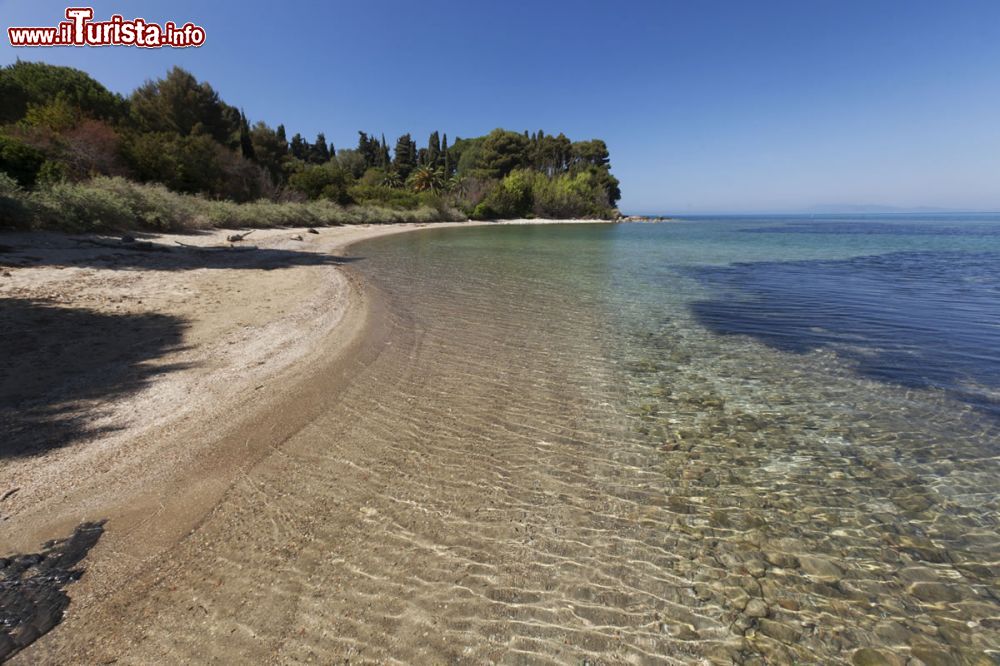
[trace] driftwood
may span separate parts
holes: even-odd
[[[175,240],[175,243],[180,246],[192,250],[206,252],[224,252],[228,253],[258,250],[257,246],[245,246],[241,247],[221,246],[200,246],[183,243]]]
[[[319,234],[320,232],[314,228],[308,228],[307,231],[308,233],[313,234]]]
[[[227,241],[232,243],[239,242],[243,240],[248,236],[256,230],[251,230],[241,234],[234,234],[227,236]]]

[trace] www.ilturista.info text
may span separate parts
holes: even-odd
[[[65,14],[66,20],[53,27],[8,27],[8,36],[12,46],[134,46],[146,48],[172,47],[177,48],[198,47],[205,43],[206,29],[189,22],[180,27],[170,20],[162,25],[138,18],[126,20],[120,15],[114,15],[107,21],[93,22],[93,9],[88,7],[66,8]]]

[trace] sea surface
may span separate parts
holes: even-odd
[[[1000,651],[1000,413],[1000,217],[699,218],[659,224],[499,226],[427,229],[352,245],[348,270],[365,285],[369,326],[338,380],[308,398],[318,414],[227,490],[224,501],[175,549],[155,582],[130,596],[126,621],[79,640],[126,645],[128,663],[182,663],[731,664],[996,665]]]
[[[533,444],[504,475],[553,476],[573,485],[539,501],[542,514],[562,502],[579,509],[578,493],[602,493],[605,509],[589,508],[568,521],[577,531],[532,541],[545,583],[528,595],[539,608],[581,601],[568,588],[595,586],[582,611],[562,621],[522,603],[525,652],[548,655],[575,624],[621,641],[622,654],[710,658],[835,663],[868,646],[856,659],[916,657],[927,663],[997,663],[1000,634],[1000,215],[861,216],[699,218],[656,224],[513,226],[438,230],[377,240],[355,247],[359,267],[419,329],[425,351],[411,362],[451,381],[428,382],[428,399],[475,422],[435,441],[486,450],[526,438]],[[637,631],[635,613],[655,618]],[[588,564],[572,562],[572,543]]]

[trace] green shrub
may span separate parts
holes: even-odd
[[[66,180],[66,167],[62,162],[51,160],[46,160],[41,166],[37,174],[37,183],[41,185],[51,185]]]
[[[103,231],[133,228],[142,225],[125,198],[114,192],[85,184],[77,184],[60,182],[40,189],[32,195],[32,200],[36,207],[35,214],[42,226],[55,227],[75,232],[94,231]]]
[[[606,217],[611,214],[604,188],[590,173],[582,172],[574,175],[564,174],[552,179],[539,179],[535,184],[534,213],[539,216],[557,218],[588,217]]]
[[[348,193],[352,178],[349,173],[332,163],[327,163],[320,165],[310,165],[289,177],[289,186],[293,189],[301,192],[311,199],[323,198],[343,205],[351,203],[352,199]]]
[[[39,170],[45,161],[44,154],[32,147],[9,136],[0,135],[0,172],[4,172],[17,181],[21,187],[30,188],[35,186]]]
[[[474,208],[473,217],[477,219],[489,219],[498,218],[507,219],[523,217],[531,211],[533,199],[533,189],[536,173],[526,170],[514,170],[504,178],[493,188],[482,202]]]
[[[369,204],[406,209],[415,209],[421,205],[421,198],[416,194],[410,191],[389,187],[384,185],[358,184],[349,188],[348,193],[351,199],[358,204]]]
[[[4,172],[0,172],[0,228],[20,228],[27,227],[30,223],[30,212],[25,201],[25,193],[16,180]]]
[[[241,204],[226,200],[209,200],[199,196],[176,193],[159,184],[141,184],[117,177],[99,177],[83,183],[59,182],[40,187],[34,192],[25,191],[10,175],[0,173],[0,228],[49,228],[72,232],[107,231],[138,229],[165,232],[178,232],[204,228],[311,226],[330,226],[349,224],[444,221],[467,219],[438,198],[419,197],[432,205],[419,203],[409,210],[376,205],[340,205],[328,200],[277,202],[265,199]]]

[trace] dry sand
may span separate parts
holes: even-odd
[[[108,531],[84,562],[88,575],[68,589],[73,602],[68,614],[99,614],[115,589],[139,576],[160,555],[185,537],[218,506],[228,487],[317,416],[321,400],[347,383],[351,365],[361,355],[377,353],[379,334],[368,327],[370,302],[363,287],[338,258],[352,242],[418,228],[456,226],[444,223],[424,225],[370,225],[320,229],[317,235],[302,229],[258,230],[238,245],[258,248],[251,251],[202,251],[176,244],[221,247],[231,230],[192,235],[145,235],[140,239],[170,249],[166,252],[138,251],[92,244],[81,237],[37,233],[0,235],[0,298],[4,299],[0,331],[5,346],[0,383],[0,426],[5,434],[0,455],[0,520],[0,554],[36,551],[43,540],[67,536],[81,521],[107,518]],[[17,657],[26,663],[36,660],[43,639]]]

